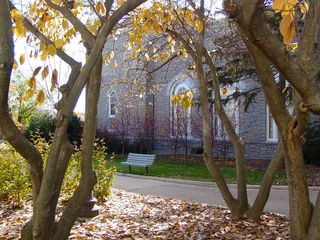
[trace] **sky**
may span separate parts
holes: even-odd
[[[60,86],[64,84],[67,80],[71,70],[69,66],[65,63],[58,57],[50,57],[44,62],[38,59],[28,57],[32,48],[26,44],[25,39],[15,39],[15,58],[18,63],[21,54],[25,54],[26,61],[23,65],[19,65],[18,69],[27,80],[32,74],[33,70],[39,66],[44,66],[49,65],[51,72],[53,69],[57,69],[59,74],[58,79]],[[73,43],[65,46],[65,52],[78,61],[84,63],[85,51],[79,39],[75,39]],[[85,110],[85,97],[84,90],[79,99],[74,111],[83,113]],[[50,74],[45,81],[41,80],[40,73],[37,78],[37,84],[46,89],[50,88]],[[51,96],[46,98],[53,98],[57,103],[58,94],[56,90]],[[52,108],[52,101],[49,100],[49,104],[45,104],[45,108]]]

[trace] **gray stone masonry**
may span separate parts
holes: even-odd
[[[137,71],[132,71],[139,66],[139,63],[131,59],[126,61],[131,52],[124,47],[127,37],[121,34],[115,41],[109,42],[105,45],[104,55],[108,55],[112,51],[116,54],[110,63],[103,66],[103,88],[101,92],[98,107],[97,130],[117,134],[126,134],[126,137],[131,140],[137,137],[138,132],[149,139],[148,142],[153,144],[153,153],[174,153],[175,149],[181,154],[185,151],[185,138],[180,138],[176,148],[175,148],[176,142],[171,133],[173,128],[172,113],[172,108],[170,98],[173,90],[180,84],[184,84],[195,93],[194,100],[198,100],[197,81],[196,77],[190,75],[188,68],[191,64],[190,59],[175,59],[160,70],[153,73],[147,78],[147,74]],[[260,92],[256,97],[245,113],[242,98],[239,113],[239,134],[245,145],[245,154],[247,159],[270,159],[276,147],[277,143],[267,141],[267,122],[266,105],[263,94]],[[188,152],[196,152],[200,150],[202,146],[201,113],[198,106],[194,105],[191,110],[191,136],[188,137]],[[234,156],[234,151],[231,143],[218,140],[215,139],[213,153],[217,156],[231,158]],[[117,97],[117,112],[114,118],[108,115],[108,92],[111,89],[115,90]],[[256,80],[251,79],[241,83],[241,90],[244,91],[259,85]],[[148,63],[149,70],[156,68],[159,63]],[[138,80],[139,84],[133,84],[134,80],[136,76],[140,76]],[[115,59],[119,68],[112,68]],[[140,91],[142,83],[144,86],[144,91]],[[156,88],[158,91],[151,91],[151,88]]]

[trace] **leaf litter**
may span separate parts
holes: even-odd
[[[99,240],[105,239],[116,240],[120,239],[127,240],[141,240],[145,239],[164,240],[170,239],[175,240],[188,239],[193,240],[207,240],[214,239],[233,240],[237,239],[274,240],[290,239],[289,234],[289,223],[287,218],[278,214],[268,213],[263,214],[260,221],[257,223],[246,220],[233,220],[229,210],[223,207],[196,203],[189,203],[179,200],[126,192],[121,190],[112,189],[112,194],[106,202],[99,204],[100,212],[98,216],[91,219],[78,219],[71,231],[69,239],[88,239]],[[21,229],[26,222],[30,219],[32,210],[30,203],[32,202],[28,202],[20,208],[0,205],[0,240],[9,239],[19,239]],[[58,216],[61,211],[62,207],[61,204],[58,208]]]

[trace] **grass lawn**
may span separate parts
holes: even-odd
[[[193,180],[204,181],[213,181],[207,169],[204,165],[197,163],[177,163],[158,160],[149,169],[149,176],[153,176],[169,178],[173,178]],[[234,166],[221,166],[220,169],[222,174],[228,183],[236,183],[236,174]],[[246,170],[247,184],[259,184],[263,178],[264,172],[262,171],[258,171]],[[110,164],[115,166],[118,172],[129,173],[128,166],[119,164],[123,161],[126,161],[126,157],[117,156]],[[145,173],[145,168],[143,167],[131,166],[131,174],[144,175]],[[277,173],[274,183],[277,184],[281,184],[285,183],[286,179],[286,175],[283,173]]]

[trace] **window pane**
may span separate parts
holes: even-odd
[[[116,105],[113,103],[111,103],[110,106],[110,115],[115,115],[116,113]]]
[[[108,108],[109,106],[109,116],[114,116],[116,113],[116,96],[115,92],[111,91],[113,92],[110,92],[109,97]]]
[[[270,113],[269,111],[268,124],[268,128],[269,126],[268,132],[269,136],[268,137],[269,139],[273,139],[274,137],[273,130],[274,132],[273,127],[273,118],[271,114]]]
[[[171,115],[171,136],[174,137],[191,137],[191,109],[184,109],[180,103],[174,103],[176,104],[171,104],[171,111],[170,109]],[[180,86],[176,87],[174,91],[171,93],[171,97],[173,95],[179,95],[182,97],[188,89],[186,87],[180,85]]]
[[[267,140],[276,141],[278,140],[278,136],[277,127],[273,117],[270,111],[269,110],[268,105],[267,108],[267,128],[268,126],[267,133]]]
[[[240,125],[239,120],[239,109],[240,105],[239,104],[239,100],[231,100],[227,102],[228,103],[224,106],[225,113],[226,113],[234,128],[237,134],[239,134]],[[229,139],[229,138],[226,131],[223,127],[221,122],[217,115],[216,115],[214,124],[215,138],[223,140],[225,140]]]

